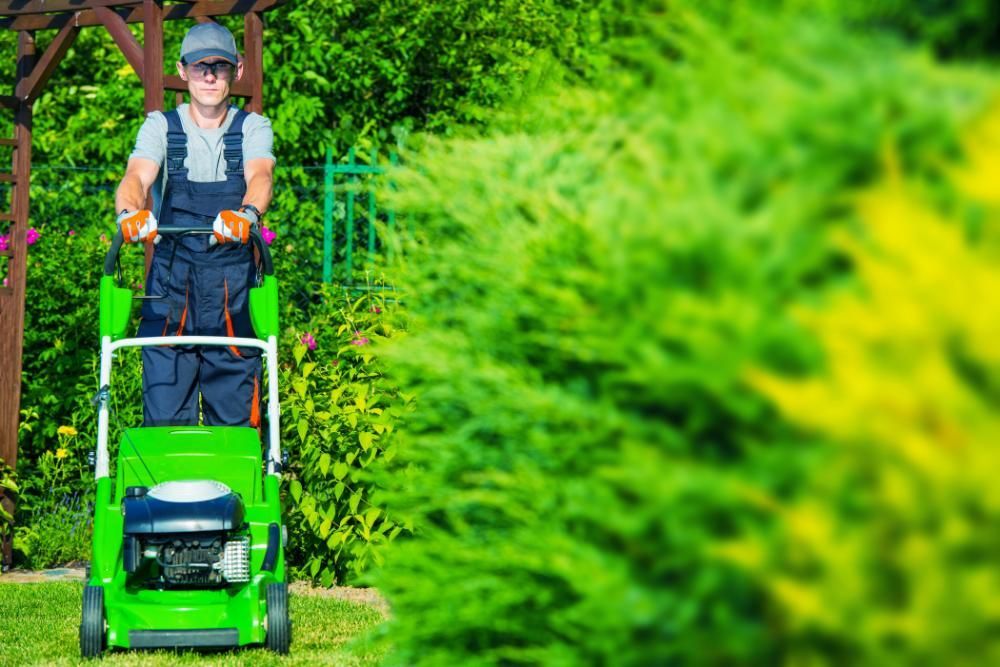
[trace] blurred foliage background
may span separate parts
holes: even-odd
[[[297,573],[325,584],[347,580],[378,585],[392,604],[393,617],[380,631],[393,664],[991,664],[999,659],[996,557],[1000,502],[989,478],[1000,462],[989,444],[1000,429],[1000,360],[995,352],[1000,154],[997,9],[992,2],[714,1],[383,3],[305,1],[274,11],[265,34],[268,114],[274,119],[279,163],[276,203],[266,223],[279,234],[272,248],[286,301],[282,355],[283,436],[292,450],[287,506]],[[141,91],[107,37],[84,31],[38,108],[33,213],[41,238],[30,250],[20,481],[22,563],[61,559],[75,538],[43,523],[55,503],[86,517],[89,472],[67,473],[91,446],[95,340],[93,300],[114,187],[140,120]],[[378,195],[408,221],[396,259],[369,266],[361,278],[386,289],[361,295],[319,283],[321,159],[327,148],[399,148],[404,166],[391,172]],[[166,48],[177,48],[185,26],[171,26]],[[136,377],[136,361],[124,358],[120,377]],[[139,395],[125,384],[118,401]]]

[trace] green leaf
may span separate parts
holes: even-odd
[[[297,430],[299,437],[302,442],[305,442],[308,431],[308,422],[304,417],[298,421]]]
[[[333,472],[334,470],[334,477],[338,480],[342,480],[347,474],[349,470],[349,466],[345,463],[341,461],[334,462]]]
[[[330,532],[332,523],[332,520],[328,518],[321,523],[319,527],[318,533],[321,539],[326,539]]]
[[[325,476],[327,475],[330,467],[331,460],[331,456],[327,453],[323,453],[319,460],[319,466],[321,473]]]
[[[368,527],[372,527],[377,519],[381,515],[381,510],[377,508],[371,508],[365,513],[364,518],[364,522]]]
[[[358,506],[361,500],[362,495],[362,491],[357,491],[352,494],[349,503],[351,513],[356,515],[358,511]]]
[[[319,558],[313,557],[310,562],[309,568],[311,577],[316,577],[320,569],[321,565]]]
[[[302,492],[302,485],[300,481],[296,479],[291,481],[290,486],[290,492],[292,496],[296,503],[299,503],[301,498]]]
[[[315,368],[317,364],[314,362],[308,362],[302,366],[302,374],[303,378],[307,378],[311,374]]]
[[[372,445],[376,436],[370,432],[359,432],[358,435],[359,442],[363,450],[367,452]]]
[[[299,365],[307,349],[305,345],[300,343],[295,346],[293,353],[296,365]],[[312,574],[315,576],[315,573]]]
[[[292,388],[296,391],[300,398],[305,398],[307,391],[308,384],[304,378],[295,378],[292,382]]]
[[[335,485],[334,489],[334,493],[337,500],[340,499],[346,487],[343,482],[340,482]]]

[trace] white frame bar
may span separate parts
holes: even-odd
[[[271,335],[266,341],[254,338],[207,336],[164,336],[162,337],[127,338],[112,342],[109,336],[101,340],[101,358],[99,388],[110,387],[113,353],[120,348],[137,347],[192,345],[252,347],[263,351],[267,360],[267,369],[269,386],[268,403],[269,435],[270,446],[267,463],[267,474],[280,476],[281,460],[280,446],[278,373],[277,338]],[[108,448],[109,426],[109,410],[108,401],[102,399],[99,406],[95,475],[96,480],[109,476],[109,453]]]

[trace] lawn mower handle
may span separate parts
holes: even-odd
[[[248,238],[258,252],[261,259],[263,275],[273,275],[273,265],[268,246],[264,242],[259,229],[251,228]],[[115,274],[115,267],[121,247],[124,243],[124,238],[120,227],[114,237],[105,259],[104,275],[111,276]],[[164,227],[157,228],[158,233],[162,235],[176,235],[193,234],[197,235],[214,233],[211,228],[201,227]]]

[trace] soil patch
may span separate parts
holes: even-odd
[[[351,602],[373,606],[385,617],[389,617],[389,605],[385,598],[375,588],[361,588],[345,586],[334,586],[330,588],[314,587],[307,581],[296,581],[289,584],[289,591],[291,595],[330,597]]]
[[[17,569],[8,571],[0,574],[0,584],[11,583],[38,583],[58,581],[78,581],[83,582],[85,578],[85,569],[81,567],[67,567],[40,571],[34,571]]]

